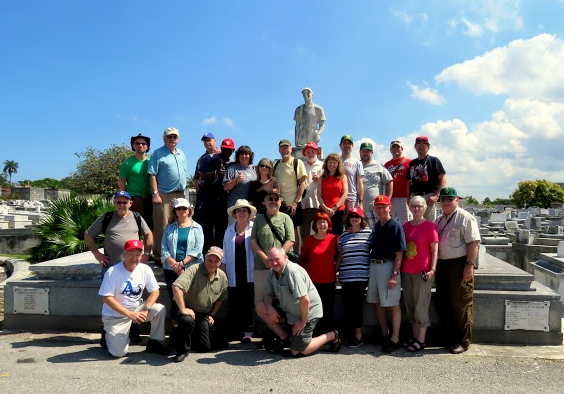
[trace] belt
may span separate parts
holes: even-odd
[[[382,259],[384,260],[376,259],[370,259],[370,262],[374,264],[384,264],[388,262],[389,260]]]

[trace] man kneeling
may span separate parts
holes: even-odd
[[[140,264],[143,256],[143,241],[135,240],[129,240],[125,244],[122,256],[123,261],[109,268],[105,274],[98,294],[103,297],[102,319],[105,333],[102,343],[102,347],[106,348],[114,357],[122,357],[127,354],[129,346],[129,333],[132,322],[138,325],[146,321],[151,321],[150,339],[147,345],[146,351],[167,356],[170,352],[164,343],[165,337],[165,325],[166,309],[162,304],[156,303],[159,296],[159,286],[151,268],[144,264]],[[150,295],[144,303],[142,297],[145,288]]]
[[[264,300],[257,302],[255,307],[258,315],[280,340],[277,350],[282,351],[285,345],[289,344],[291,356],[303,356],[311,354],[325,344],[331,342],[330,351],[338,352],[341,344],[338,331],[332,331],[314,338],[312,336],[316,324],[323,315],[321,299],[306,271],[299,265],[289,261],[283,249],[274,247],[268,253],[268,259],[267,263],[271,268],[265,288]],[[286,314],[288,324],[292,325],[291,332],[287,332],[282,325],[284,319],[272,305],[274,295],[279,301],[280,307]]]
[[[175,301],[179,307],[178,322],[178,332],[175,339],[177,352],[173,362],[183,362],[189,351],[206,352],[213,348],[226,349],[228,345],[226,333],[224,328],[216,315],[219,311],[223,302],[227,299],[227,292],[228,282],[225,273],[219,269],[223,256],[222,248],[211,246],[206,254],[204,263],[192,265],[173,283],[172,287]]]

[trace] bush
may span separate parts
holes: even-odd
[[[29,260],[32,264],[88,251],[84,235],[86,231],[97,218],[106,212],[114,210],[113,204],[108,200],[101,198],[90,200],[79,198],[66,198],[55,199],[47,211],[48,215],[34,230],[34,234],[41,242],[28,250],[30,256]],[[96,238],[97,245],[101,247],[103,240],[103,234]]]

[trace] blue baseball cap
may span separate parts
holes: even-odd
[[[115,193],[113,197],[114,199],[118,197],[125,197],[131,200],[131,198],[130,194],[126,191],[119,191]]]
[[[201,141],[204,141],[206,139],[215,139],[215,137],[213,133],[206,133],[202,136]]]

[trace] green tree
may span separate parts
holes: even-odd
[[[482,204],[487,205],[491,204],[492,203],[490,198],[488,197],[487,197],[483,200]]]
[[[7,174],[5,173],[0,173],[0,187],[6,187],[10,186],[7,180]]]
[[[12,184],[12,174],[17,173],[19,164],[16,162],[12,160],[6,160],[5,162],[4,160],[4,165],[3,172],[8,174],[9,178],[9,182],[11,186]]]
[[[464,198],[467,201],[468,205],[478,205],[479,203],[479,201],[475,198],[472,196],[468,196]]]
[[[84,237],[84,233],[97,218],[105,212],[115,210],[112,204],[109,200],[98,198],[90,201],[85,199],[67,198],[62,198],[53,201],[48,210],[48,216],[33,230],[40,243],[27,251],[30,255],[29,262],[36,263],[88,251]],[[97,245],[102,246],[103,235],[96,238]]]
[[[526,180],[528,181],[519,182],[518,187],[511,196],[513,200],[518,207],[533,206],[544,208],[548,208],[552,202],[564,202],[564,189],[557,184],[546,180]]]
[[[20,184],[24,184],[25,181],[28,184],[33,187],[38,187],[47,188],[58,189],[65,188],[61,186],[61,181],[51,178],[43,178],[43,179],[31,181],[32,180],[25,180],[20,182]]]
[[[124,160],[131,156],[131,152],[130,147],[115,144],[105,150],[100,150],[89,147],[82,153],[74,154],[81,159],[77,167],[76,171],[63,181],[68,184],[70,189],[75,191],[79,194],[104,194],[109,196],[117,190],[117,182],[119,169]]]
[[[499,198],[495,198],[497,199],[493,200],[491,205],[500,205],[509,206],[513,206],[515,205],[515,201],[511,198],[505,199]]]

